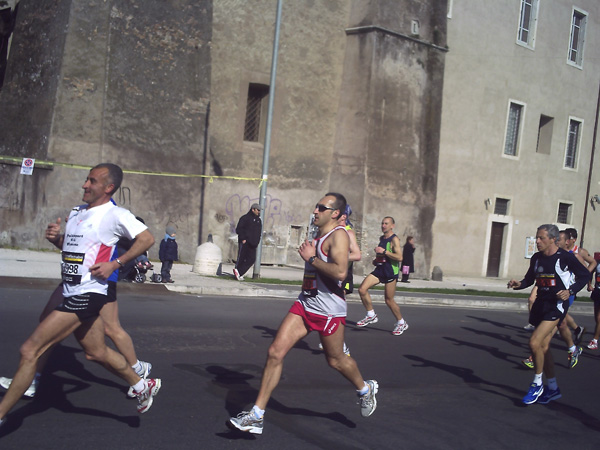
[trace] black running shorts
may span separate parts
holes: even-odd
[[[99,315],[100,311],[105,304],[116,301],[116,282],[109,281],[107,295],[95,293],[87,293],[70,297],[65,297],[60,305],[56,306],[56,310],[66,312],[75,313],[82,322],[96,317]]]

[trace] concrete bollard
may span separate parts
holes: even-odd
[[[432,274],[432,280],[435,281],[443,281],[443,274],[442,270],[439,266],[435,266],[433,269]]]
[[[219,246],[211,242],[207,242],[200,245],[197,250],[193,267],[192,272],[202,275],[218,275],[221,270],[222,252]]]

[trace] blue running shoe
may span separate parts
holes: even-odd
[[[561,395],[560,388],[558,388],[554,390],[549,390],[548,386],[544,386],[544,389],[542,395],[540,395],[537,401],[537,403],[542,404],[547,404],[551,401],[556,400],[561,398]]]
[[[539,385],[539,386],[534,383],[532,383],[529,388],[528,393],[524,396],[523,401],[523,403],[528,405],[531,404],[535,403],[542,394],[544,390],[544,386],[543,385]]]

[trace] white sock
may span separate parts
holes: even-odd
[[[547,381],[549,389],[554,390],[558,389],[556,377],[553,378],[548,378]]]
[[[369,389],[369,385],[365,382],[364,381],[364,386],[361,390],[357,390],[357,392],[359,395],[363,395],[367,393],[368,393]]]
[[[597,339],[592,339],[592,342],[597,343]]]
[[[144,382],[144,379],[140,379],[140,381],[134,385],[132,386],[135,392],[138,393],[142,392],[145,388],[146,386]]]
[[[142,370],[142,366],[139,360],[137,360],[137,362],[133,365],[132,366],[133,369],[136,373]]]
[[[542,373],[539,373],[534,375],[533,383],[539,386],[542,384]]]
[[[569,351],[573,353],[574,351],[575,353],[576,347],[574,344],[573,346],[569,348]]]
[[[400,319],[397,323],[397,324],[401,325],[405,323],[405,320],[404,319]]]
[[[375,314],[374,310],[369,310],[371,311],[367,311],[367,316],[370,317],[374,317],[375,315]]]
[[[252,409],[252,411],[256,418],[259,419],[263,418],[265,411],[265,410],[260,409],[258,406],[254,405]]]

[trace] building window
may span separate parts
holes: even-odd
[[[244,134],[244,141],[257,142],[264,137],[265,127],[265,119],[268,106],[267,102],[269,91],[269,87],[264,85],[250,83],[248,90]]]
[[[505,142],[504,149],[504,155],[511,156],[518,156],[518,147],[519,137],[524,105],[517,103],[511,101],[509,107]]]
[[[572,204],[566,203],[559,203],[557,218],[557,222],[563,224],[570,224],[571,218],[571,216]]]
[[[538,130],[538,137],[536,151],[538,153],[545,154],[549,155],[551,151],[551,143],[552,139],[553,127],[554,118],[540,114],[540,118]]]
[[[583,53],[585,37],[585,31],[587,20],[587,13],[577,9],[573,9],[569,46],[568,59],[568,63],[582,68],[583,62]]]
[[[517,43],[532,48],[534,47],[537,22],[538,8],[538,0],[521,0],[521,7],[519,25],[518,30]]]
[[[11,39],[15,24],[18,8],[18,4],[13,1],[9,2],[3,1],[0,4],[0,83],[0,90],[4,83],[4,80],[6,71],[10,48]]]
[[[576,167],[578,148],[581,134],[582,122],[576,119],[570,118],[569,123],[567,141],[565,156],[565,167],[575,169]]]
[[[508,215],[510,199],[502,198],[497,197],[495,200],[494,214],[499,215]]]

